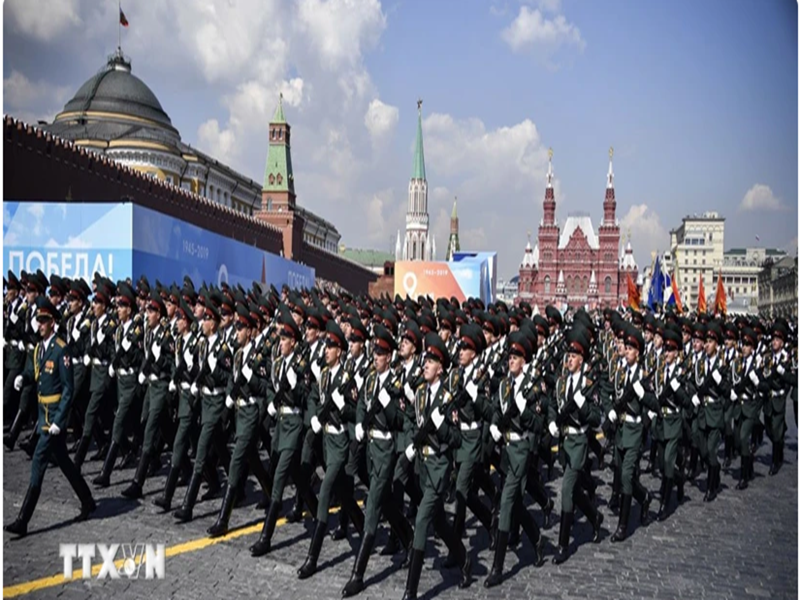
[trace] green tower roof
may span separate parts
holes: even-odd
[[[277,139],[272,137],[272,129],[270,129],[270,139],[264,177],[263,190],[273,192],[287,192],[294,193],[294,185],[290,146],[284,134],[284,130],[288,130],[282,106],[282,95],[271,124],[286,126],[275,128],[281,136]]]
[[[414,165],[412,178],[426,180],[424,158],[421,113],[421,107],[422,101],[418,100],[418,124],[416,138],[414,158]]]
[[[279,103],[274,114],[273,118],[271,122],[274,123],[285,124],[286,122],[283,110],[282,103],[282,92],[279,97]]]

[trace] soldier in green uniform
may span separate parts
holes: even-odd
[[[768,434],[772,442],[772,462],[769,472],[770,476],[777,474],[783,462],[783,452],[786,427],[785,420],[786,404],[789,388],[798,383],[792,373],[791,361],[788,353],[784,347],[788,334],[786,326],[781,322],[776,322],[773,326],[771,332],[771,352],[767,352],[762,363],[761,377],[764,381],[761,389],[765,396],[765,406],[769,407],[770,416],[768,428]]]
[[[148,328],[144,343],[144,357],[138,375],[139,384],[147,386],[146,396],[143,409],[147,411],[141,420],[146,420],[145,431],[142,452],[133,480],[129,486],[122,491],[123,496],[134,499],[142,498],[142,488],[150,467],[151,460],[159,450],[158,432],[165,429],[168,418],[169,401],[168,390],[174,364],[174,340],[166,318],[167,313],[165,305],[158,292],[153,292],[146,308]]]
[[[685,420],[689,422],[688,428],[691,433],[691,451],[689,465],[689,479],[694,480],[702,470],[702,464],[707,461],[706,453],[707,447],[700,425],[704,408],[697,397],[692,396],[691,404],[684,413]],[[684,359],[688,364],[687,368],[692,370],[691,385],[695,388],[701,386],[705,378],[706,369],[705,354],[705,348],[706,326],[702,323],[695,323],[692,328],[691,353]]]
[[[503,441],[502,464],[505,477],[500,498],[498,532],[493,565],[483,585],[488,588],[502,583],[504,565],[513,515],[517,517],[534,547],[534,564],[539,567],[543,562],[544,539],[541,535],[535,522],[523,503],[530,452],[529,431],[533,424],[536,399],[534,384],[526,377],[525,364],[533,358],[533,349],[526,335],[520,332],[514,332],[508,336],[509,347],[508,368],[509,377],[500,380],[495,413],[490,426],[490,434],[495,443]]]
[[[364,535],[361,541],[351,576],[342,593],[343,597],[351,597],[364,589],[364,575],[375,541],[375,536],[381,510],[386,517],[391,527],[395,529],[403,547],[408,548],[413,534],[411,526],[390,492],[397,457],[394,438],[398,429],[403,426],[405,417],[399,414],[399,396],[403,394],[401,381],[390,369],[391,356],[397,345],[391,333],[383,325],[375,325],[373,335],[374,368],[365,379],[357,407],[355,438],[357,443],[367,440],[367,459],[370,486],[365,511]]]
[[[341,357],[349,348],[342,329],[331,319],[326,326],[325,350],[324,354],[325,364],[320,373],[320,382],[312,382],[312,394],[315,398],[314,405],[318,407],[310,421],[311,431],[308,437],[322,434],[325,472],[320,491],[314,530],[307,558],[298,571],[298,578],[305,579],[312,576],[317,570],[317,563],[328,524],[331,496],[336,492],[342,504],[341,511],[346,512],[358,531],[363,534],[364,515],[353,498],[353,479],[346,476],[344,470],[349,454],[349,439],[346,424],[355,421],[356,413],[357,389],[349,371],[342,365]]]
[[[606,408],[609,420],[619,423],[616,434],[615,445],[615,465],[619,472],[622,496],[618,526],[611,538],[611,542],[622,542],[626,537],[632,497],[636,497],[641,506],[641,521],[644,526],[648,521],[651,496],[641,483],[638,476],[638,457],[642,442],[643,434],[642,416],[646,410],[659,410],[654,395],[644,387],[643,367],[640,358],[640,353],[645,346],[641,333],[631,324],[626,326],[625,339],[625,365],[622,375],[624,381],[622,391],[607,399]]]
[[[676,471],[677,461],[683,461],[683,457],[679,455],[679,447],[683,432],[683,410],[689,403],[689,398],[683,384],[683,374],[678,358],[682,343],[680,330],[667,327],[663,333],[664,360],[659,366],[653,380],[655,395],[660,408],[656,426],[659,430],[659,439],[664,441],[663,462],[664,481],[659,509],[656,517],[659,522],[666,518],[672,489],[677,475],[679,503],[683,498],[683,489],[684,483],[681,470]]]
[[[84,366],[91,369],[90,380],[90,398],[85,412],[81,439],[75,451],[75,465],[80,471],[93,436],[100,450],[105,444],[106,437],[98,420],[104,399],[107,395],[112,382],[107,370],[113,358],[116,323],[116,317],[109,312],[111,298],[115,295],[115,291],[111,286],[111,282],[96,279],[97,286],[92,301],[93,319],[83,361]]]
[[[424,558],[428,529],[437,515],[443,515],[443,503],[446,496],[452,468],[451,451],[460,444],[460,432],[447,417],[456,410],[451,404],[452,396],[441,380],[449,367],[450,359],[448,349],[437,333],[429,332],[424,339],[426,351],[423,372],[424,384],[419,386],[415,394],[413,420],[407,423],[412,437],[404,453],[405,460],[412,461],[416,458],[422,489],[422,497],[417,510],[413,541],[404,600],[416,600],[420,576]],[[448,548],[461,570],[460,588],[467,588],[470,582],[471,561],[461,539],[454,534],[446,519],[441,516],[435,520],[435,529]]]
[[[227,449],[221,438],[223,412],[225,408],[225,397],[232,366],[232,352],[219,329],[221,315],[210,295],[206,294],[204,298],[205,313],[203,323],[203,333],[205,337],[200,342],[198,353],[199,370],[196,378],[190,388],[190,392],[201,400],[201,428],[197,444],[197,449],[193,472],[181,506],[174,514],[175,518],[181,522],[191,521],[202,477],[208,462],[212,444],[223,465],[229,465],[229,457]]]
[[[732,388],[730,394],[730,398],[734,408],[734,417],[738,424],[737,428],[739,448],[741,460],[740,478],[736,488],[741,490],[747,489],[749,481],[753,478],[753,458],[751,450],[751,444],[752,434],[755,423],[759,418],[761,407],[761,397],[759,393],[761,382],[759,375],[761,359],[755,352],[755,347],[757,343],[757,336],[754,330],[746,326],[741,330],[741,355],[735,358],[731,368],[731,378]]]
[[[27,301],[22,292],[22,287],[19,280],[13,272],[8,270],[7,290],[4,305],[4,360],[5,378],[3,392],[3,401],[4,413],[7,418],[16,411],[13,421],[8,433],[4,437],[4,444],[9,450],[13,450],[15,444],[25,424],[27,417],[19,407],[19,392],[15,390],[13,385],[16,378],[25,369],[26,357],[25,346],[23,341],[25,326],[25,315],[27,311]]]
[[[173,443],[171,462],[163,494],[154,499],[153,503],[166,511],[170,511],[172,499],[184,465],[188,463],[188,453],[192,428],[200,412],[200,404],[197,399],[191,392],[191,385],[195,380],[199,372],[198,347],[201,337],[200,332],[194,330],[196,326],[195,312],[204,312],[204,300],[201,295],[196,304],[196,311],[191,310],[184,298],[176,311],[175,355],[169,388],[178,392],[177,428]]]
[[[70,410],[70,421],[76,446],[82,436],[83,418],[85,411],[86,388],[88,384],[87,377],[90,373],[90,369],[83,364],[82,360],[90,340],[91,322],[93,316],[88,298],[91,293],[87,283],[82,279],[75,279],[71,282],[68,297],[69,315],[64,326],[68,332],[68,350],[72,358],[74,382],[73,395],[74,400]]]
[[[734,415],[736,403],[732,401],[725,403],[724,418],[724,457],[723,468],[727,468],[730,466],[738,447],[738,436],[736,436]],[[739,328],[733,323],[727,323],[724,328],[724,348],[722,351],[725,365],[731,368],[738,356],[737,346],[739,337]]]
[[[66,344],[54,335],[55,322],[60,318],[59,312],[46,297],[41,296],[37,301],[36,313],[41,341],[36,344],[32,358],[21,375],[15,376],[14,387],[18,392],[26,382],[35,385],[38,398],[38,417],[36,428],[41,434],[38,439],[31,466],[31,477],[28,489],[17,519],[4,529],[19,536],[24,536],[38,500],[49,459],[53,457],[75,491],[81,503],[81,510],[77,520],[85,520],[97,508],[87,484],[67,454],[65,437],[73,384],[72,361],[66,350]]]
[[[303,424],[303,413],[305,408],[310,374],[308,364],[297,345],[301,338],[301,331],[295,320],[287,311],[282,314],[280,320],[280,354],[272,361],[271,380],[267,386],[268,413],[278,419],[271,460],[276,463],[273,482],[271,502],[259,539],[250,549],[252,556],[262,556],[271,550],[271,540],[280,511],[285,486],[290,475],[299,494],[315,515],[317,510],[317,499],[309,486],[308,478],[303,476],[300,466]]]
[[[228,409],[235,410],[236,420],[236,432],[234,449],[231,456],[227,486],[217,520],[206,532],[212,537],[218,537],[227,533],[229,520],[237,497],[242,491],[248,465],[259,480],[264,494],[267,499],[271,494],[271,485],[266,471],[260,461],[256,448],[258,428],[261,422],[267,383],[264,365],[268,360],[255,340],[260,320],[260,316],[255,305],[251,307],[239,302],[236,307],[237,316],[235,324],[237,347],[233,360],[233,371],[227,387],[226,405]]]
[[[96,485],[107,488],[110,484],[110,476],[119,452],[125,443],[127,430],[131,429],[130,410],[134,403],[138,376],[143,355],[143,332],[141,326],[134,322],[133,315],[136,308],[135,293],[127,283],[122,282],[118,288],[117,305],[117,314],[119,321],[114,340],[115,352],[111,363],[108,368],[109,376],[117,379],[117,406],[112,428],[112,440],[105,458],[101,473],[92,481]]]
[[[600,543],[602,516],[595,508],[583,488],[581,481],[588,454],[588,443],[587,432],[600,425],[601,417],[600,407],[593,400],[595,386],[589,378],[588,366],[584,361],[590,354],[591,346],[586,330],[580,323],[574,323],[572,329],[566,334],[567,373],[559,378],[552,393],[548,412],[549,430],[554,439],[559,439],[560,458],[564,472],[561,491],[561,515],[559,539],[557,553],[553,558],[553,564],[561,564],[569,557],[569,542],[574,516],[574,505],[578,506],[593,527],[593,543]]]

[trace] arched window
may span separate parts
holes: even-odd
[[[417,254],[417,243],[415,239],[413,242],[412,240],[412,252],[410,257],[409,258],[410,260],[414,260],[416,258]]]
[[[606,276],[605,280],[604,281],[604,293],[608,295],[609,294],[611,294],[612,280],[610,276]]]
[[[588,290],[588,278],[584,275],[582,282],[582,288],[581,292],[585,294]]]
[[[544,291],[545,295],[550,293],[551,283],[550,277],[551,276],[547,275],[544,280]]]

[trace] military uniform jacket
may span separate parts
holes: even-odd
[[[312,393],[315,397],[316,415],[323,427],[324,433],[339,435],[345,432],[346,424],[355,422],[356,415],[357,389],[353,380],[344,365],[340,364],[334,371],[326,365],[322,368],[319,384],[313,383]],[[336,389],[343,395],[344,403],[340,409],[331,396]]]
[[[200,368],[196,382],[197,386],[203,394],[216,396],[224,394],[227,388],[232,368],[232,351],[219,332],[211,341],[205,337],[200,340],[198,350],[199,354]]]
[[[67,319],[65,327],[68,334],[68,349],[75,360],[82,361],[83,356],[87,354],[87,348],[91,341],[91,334],[93,315],[88,305],[79,310],[76,314],[72,315]]]
[[[21,325],[21,330],[20,349],[26,351],[31,357],[34,350],[35,344],[39,341],[38,326],[36,319],[36,308],[35,304],[31,305],[26,304],[23,321]]]
[[[27,311],[27,307],[24,297],[18,296],[14,301],[5,307],[4,316],[4,346],[10,348],[5,357],[5,365],[7,369],[22,370],[25,366],[25,347],[24,343],[25,315]]]
[[[504,378],[500,383],[496,398],[496,409],[492,418],[492,424],[498,427],[505,442],[505,455],[508,462],[508,468],[517,474],[521,474],[527,467],[530,450],[529,431],[533,426],[535,415],[535,389],[532,382],[528,376],[523,374],[515,380]],[[521,411],[517,400],[523,404]]]
[[[398,406],[407,421],[413,420],[414,416],[413,406],[417,389],[424,383],[423,376],[422,362],[419,356],[415,354],[409,367],[402,361],[396,372],[400,379],[403,393],[399,398]],[[401,428],[396,437],[396,452],[403,452],[412,441],[409,428],[404,425]]]
[[[431,486],[440,494],[444,494],[450,481],[451,451],[460,445],[460,431],[451,423],[448,417],[452,396],[441,380],[433,393],[430,385],[422,385],[416,390],[414,404],[414,418],[407,427],[410,439],[413,440],[419,430],[426,427],[432,431],[426,437],[422,447],[417,449],[416,456],[419,476],[422,486]],[[432,413],[438,408],[444,418],[438,430],[432,419]]]
[[[145,335],[144,350],[144,359],[141,367],[141,371],[149,381],[161,380],[166,381],[170,379],[174,368],[175,352],[175,344],[168,323],[162,320],[156,328]]]
[[[325,364],[325,344],[323,336],[319,336],[317,340],[312,344],[308,344],[304,347],[305,359],[309,367],[307,373],[308,380],[306,383],[310,392],[319,383],[322,370]],[[310,419],[317,411],[317,404],[319,397],[317,394],[309,393],[307,397],[307,405],[304,411],[304,422],[306,426],[310,425]]]
[[[761,408],[761,398],[758,387],[753,383],[750,373],[755,372],[757,377],[760,370],[761,358],[753,352],[749,357],[737,356],[734,360],[731,367],[731,380],[732,386],[730,398],[734,405],[734,419],[742,417],[749,419],[757,419]]]
[[[700,398],[703,408],[704,425],[701,419],[701,425],[709,428],[724,429],[724,411],[729,399],[729,382],[723,371],[725,367],[722,352],[717,351],[713,357],[707,357],[702,362],[705,373],[706,393]],[[721,378],[719,382],[716,381],[717,377]]]
[[[398,399],[404,394],[400,377],[390,371],[381,384],[380,376],[374,368],[367,376],[361,391],[356,413],[356,422],[363,425],[366,438],[386,439],[394,445],[394,437],[405,426],[406,416],[399,408]],[[379,400],[380,391],[385,389],[392,397],[391,401],[383,408]],[[367,416],[372,412],[372,418],[368,421]]]
[[[139,372],[144,355],[143,346],[143,331],[140,325],[131,319],[126,323],[119,323],[114,334],[114,346],[115,350],[112,364],[118,375],[122,376],[136,374]]]
[[[117,324],[117,319],[109,313],[106,313],[92,322],[90,328],[90,336],[86,348],[86,354],[92,367],[98,367],[97,372],[106,372],[108,366],[114,358],[115,348],[115,332]],[[86,364],[86,358],[83,363]]]
[[[683,410],[692,404],[686,390],[681,381],[683,373],[677,357],[675,363],[669,366],[665,361],[660,365],[653,381],[655,395],[659,402],[660,406],[658,422],[657,426],[661,428],[665,440],[678,438],[682,434],[683,420]]]
[[[601,424],[601,412],[593,397],[586,397],[582,405],[573,409],[564,417],[565,421],[560,428],[560,457],[564,464],[568,464],[574,469],[581,469],[585,463],[588,447],[588,435],[593,435],[592,430]],[[586,364],[584,364],[578,374],[577,379],[570,373],[559,378],[547,407],[548,422],[557,423],[557,419],[577,393],[591,386],[593,382],[589,379]],[[572,383],[572,389],[570,394],[570,379]]]
[[[73,392],[72,360],[67,350],[64,341],[53,335],[45,349],[43,342],[37,343],[23,373],[23,380],[26,384],[35,382],[38,396],[38,412],[37,431],[48,432],[50,424],[55,424],[63,431],[62,435],[66,435],[67,423]]]
[[[256,404],[259,399],[265,398],[267,394],[268,378],[264,375],[265,371],[262,364],[265,359],[260,344],[255,340],[236,350],[233,357],[233,364],[232,375],[228,382],[227,393],[235,402],[238,407],[246,404]]]
[[[191,332],[183,335],[179,335],[175,338],[174,349],[175,354],[173,364],[173,370],[171,375],[171,379],[177,387],[184,389],[188,389],[195,380],[200,370],[199,346],[202,334]]]
[[[629,368],[620,366],[617,370],[613,396],[606,398],[605,409],[608,415],[613,409],[616,414],[616,422],[618,423],[616,443],[623,448],[637,448],[641,442],[643,430],[642,418],[648,409],[655,412],[659,410],[657,401],[653,393],[643,383],[644,393],[641,399],[635,392],[632,387],[636,382],[641,382],[645,378],[644,369],[641,363],[637,363]]]
[[[773,412],[784,413],[786,398],[790,388],[796,384],[796,377],[793,373],[790,356],[784,347],[779,353],[769,352],[763,357],[761,377],[762,382],[759,388],[765,398],[765,404],[769,406]]]

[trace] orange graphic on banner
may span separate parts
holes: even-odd
[[[446,298],[455,297],[462,303],[466,300],[464,293],[446,263],[442,262],[403,261],[395,263],[394,292],[402,297],[408,296],[414,298],[421,296],[429,296],[434,299],[442,297]]]

